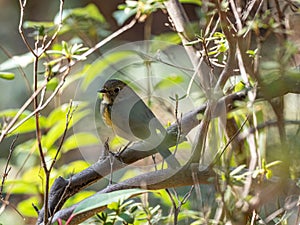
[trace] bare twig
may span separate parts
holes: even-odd
[[[22,3],[22,0],[19,0],[20,9],[20,13],[19,28],[19,32],[23,41],[28,49],[34,56],[35,58],[37,55],[37,53],[33,50],[24,34],[22,26],[23,26],[24,12],[27,2],[27,0],[24,0]]]
[[[17,142],[18,134],[14,139],[9,149],[9,154],[7,158],[6,164],[3,172],[1,184],[0,189],[0,200],[2,203],[2,205],[0,209],[0,216],[4,210],[5,210],[6,206],[10,206],[15,211],[24,219],[24,217],[18,210],[15,206],[8,201],[10,195],[8,193],[5,197],[5,200],[3,194],[3,193],[5,182],[11,169],[11,167],[9,167],[9,165],[13,152],[15,148],[16,140]]]
[[[49,168],[49,172],[51,172],[56,162],[58,156],[60,152],[62,147],[65,140],[69,125],[69,124],[72,119],[74,113],[77,107],[77,105],[73,110],[73,102],[74,101],[70,100],[69,107],[68,111],[66,115],[66,121],[65,128],[63,133],[59,144],[55,155],[51,164]]]
[[[7,158],[3,173],[2,178],[0,189],[0,199],[3,199],[3,190],[5,182],[11,169],[11,167],[9,167],[9,164],[12,156],[13,150],[14,150],[16,141],[17,141],[18,135],[14,138],[14,139],[9,149],[9,154]]]
[[[217,152],[217,156],[214,159],[210,165],[210,167],[212,167],[219,161],[221,157],[224,153],[228,147],[232,142],[232,140],[233,142],[235,138],[236,139],[241,132],[243,128],[248,120],[248,116],[243,122],[239,128],[234,135],[230,138],[226,144],[218,154]]]

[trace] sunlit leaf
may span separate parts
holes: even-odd
[[[239,174],[241,171],[242,173],[242,169],[243,171],[246,166],[247,165],[245,165],[241,165],[235,168],[235,169],[230,172],[230,176],[233,176]]]
[[[49,128],[55,124],[56,123],[62,120],[65,121],[66,121],[66,116],[68,112],[70,105],[69,103],[66,103],[55,109],[48,115],[47,120],[47,127]],[[76,111],[79,111],[86,107],[87,103],[83,102],[73,102],[73,107],[76,107]]]
[[[43,27],[46,28],[50,28],[54,26],[55,24],[53,22],[37,21],[26,21],[23,23],[23,27],[26,29],[31,28]]]
[[[244,83],[241,81],[237,83],[234,87],[234,92],[238,92],[243,90],[244,88],[245,90],[245,83]]]
[[[95,145],[95,144],[99,143],[99,142],[98,138],[94,135],[90,133],[76,133],[71,136],[64,142],[63,147],[62,147],[64,152],[77,148],[79,148],[85,146]]]
[[[66,164],[62,166],[58,169],[58,171],[60,174],[64,174],[68,175],[72,174],[77,173],[85,169],[91,165],[87,162],[82,160],[77,160],[67,164]]]
[[[59,83],[59,82],[58,78],[54,77],[56,78],[53,78],[48,82],[46,86],[47,90],[52,91],[54,91],[58,85]]]
[[[30,132],[35,131],[36,127],[34,115],[28,119],[28,120],[23,123],[16,129],[10,133],[10,135],[17,134],[26,133]],[[5,119],[13,118],[18,113],[19,109],[9,109],[1,111],[0,112],[0,118],[7,118]],[[46,123],[46,119],[45,117],[40,115],[39,117],[40,127],[43,128],[45,127]],[[20,121],[31,114],[31,112],[27,110],[25,110],[20,116],[18,121]]]
[[[65,207],[69,207],[81,201],[82,201],[87,198],[96,193],[94,192],[96,191],[81,191],[80,193],[75,195],[76,196],[73,196],[67,200],[67,201],[64,205]]]
[[[13,194],[36,194],[40,193],[39,187],[37,183],[30,180],[25,181],[27,180],[21,179],[23,180],[7,180],[5,185],[11,189],[7,190],[8,191]]]
[[[13,80],[15,78],[15,74],[14,73],[6,72],[1,72],[0,70],[0,78],[8,80]]]
[[[38,195],[34,196],[33,196],[22,201],[18,204],[17,208],[19,212],[22,212],[22,216],[31,217],[35,218],[36,216],[37,218],[37,213],[33,207],[32,206],[33,203],[36,206],[40,205],[41,203],[39,199]]]
[[[63,10],[63,20],[64,20],[70,17],[76,17],[89,18],[102,23],[105,22],[105,19],[101,13],[96,5],[91,3],[92,4],[89,4],[85,7],[75,8],[71,9],[67,9]],[[55,18],[55,23],[58,23],[59,21],[59,16],[58,14]]]
[[[129,189],[125,190],[120,190],[108,193],[104,193],[98,194],[85,200],[78,205],[75,209],[73,213],[74,215],[84,212],[110,204],[114,202],[119,202],[119,201],[127,199],[133,196],[149,192],[148,190],[134,189]]]
[[[154,86],[154,90],[159,89],[168,88],[184,82],[184,80],[182,76],[178,75],[172,75],[170,76],[169,76],[163,79]]]
[[[44,136],[43,137],[42,142],[44,147],[45,147],[48,149],[50,149],[53,144],[62,136],[66,128],[66,117],[65,120],[62,120],[57,123],[53,126],[51,128],[48,133]],[[85,111],[78,111],[74,113],[72,118],[70,122],[69,121],[68,129],[69,129],[81,119],[90,113],[89,112],[88,110],[83,110]]]
[[[181,3],[188,4],[194,4],[200,6],[202,6],[202,1],[200,0],[180,0]]]

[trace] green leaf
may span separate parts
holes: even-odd
[[[55,24],[53,22],[37,21],[25,21],[23,24],[24,29],[32,28],[36,29],[38,27],[50,28],[54,26]]]
[[[103,193],[97,194],[81,202],[75,209],[73,213],[74,215],[78,214],[95,209],[96,208],[102,207],[114,202],[118,202],[131,197],[148,192],[149,192],[149,190],[135,189],[129,189],[125,190],[120,190],[108,193]]]
[[[126,213],[122,213],[118,215],[125,223],[126,221],[126,224],[133,224],[134,222],[134,217],[133,216]]]
[[[40,204],[38,195],[31,197],[26,199],[22,201],[18,204],[17,208],[19,212],[22,212],[22,216],[31,217],[35,218],[36,216],[37,218],[37,213],[33,207],[32,206],[33,203],[36,207],[37,206]]]
[[[82,87],[85,91],[87,88],[94,79],[98,76],[104,73],[105,69],[107,69],[113,64],[115,64],[123,60],[132,60],[136,61],[138,56],[137,55],[134,51],[118,51],[109,54],[94,63],[89,68],[86,72],[86,75],[82,83]]]
[[[104,17],[100,12],[98,8],[95,4],[89,4],[85,7],[75,8],[71,9],[67,9],[63,10],[63,20],[65,20],[69,18],[76,17],[95,20],[96,21],[103,23],[105,22],[105,18]],[[59,15],[57,15],[55,19],[55,22],[58,23],[59,21]]]
[[[95,145],[95,144],[99,143],[99,142],[98,138],[94,135],[90,133],[86,133],[82,132],[83,133],[78,133],[74,134],[67,139],[66,140],[64,143],[62,148],[64,152],[66,152],[70,150],[85,146]]]
[[[109,204],[107,206],[108,209],[118,212],[120,208],[120,204],[118,203],[121,201],[115,201],[117,202],[112,202]]]
[[[73,196],[67,200],[67,201],[64,205],[64,207],[69,207],[93,195],[94,193],[95,195],[95,191],[90,191],[84,190],[86,191],[82,191],[78,194],[74,196]],[[74,171],[71,173],[75,173]]]
[[[238,92],[243,90],[244,88],[245,90],[245,86],[244,82],[241,81],[237,83],[234,87],[234,92]]]
[[[56,78],[53,78],[48,82],[46,86],[47,90],[52,91],[54,91],[59,83],[59,82],[58,78],[54,77]]]
[[[1,72],[0,70],[0,78],[8,80],[13,80],[15,78],[15,74],[13,73],[5,72]]]
[[[157,52],[159,49],[160,51],[169,47],[175,44],[176,45],[181,43],[181,39],[177,33],[173,32],[167,32],[169,33],[165,33],[158,35],[154,36],[153,40],[154,40],[151,44],[151,52]]]
[[[10,133],[10,135],[17,134],[26,133],[30,132],[35,131],[36,128],[35,119],[33,116],[23,123],[16,129]],[[0,117],[8,119],[8,118],[12,118],[18,113],[19,109],[7,109],[9,110],[0,111]],[[40,116],[39,119],[41,129],[42,128],[44,128],[46,124],[46,119],[44,116]],[[31,111],[25,110],[20,116],[18,120],[19,121],[31,114]]]
[[[51,128],[47,134],[48,135],[43,136],[42,141],[43,146],[47,148],[48,149],[50,149],[54,144],[63,134],[66,128],[66,115],[65,113],[65,118],[64,120],[62,119]],[[88,110],[85,110],[83,111],[78,112],[74,112],[73,116],[70,122],[69,123],[68,129],[69,129],[81,119],[90,113]]]
[[[13,194],[36,194],[40,193],[38,186],[38,183],[31,181],[33,180],[26,181],[23,179],[21,180],[7,180],[6,182],[6,186],[11,188],[9,190],[5,190]]]
[[[243,164],[244,165],[241,165],[237,167],[233,170],[230,172],[230,176],[233,176],[238,174],[242,172],[242,170],[245,170],[243,169],[247,166]]]
[[[202,6],[202,1],[200,0],[180,0],[179,2],[183,3],[184,4],[194,4],[200,6]]]
[[[65,174],[67,175],[77,173],[85,169],[91,165],[87,162],[82,160],[77,160],[67,164],[66,164],[62,166],[58,169],[60,174]]]
[[[48,115],[47,120],[47,128],[50,128],[55,124],[62,120],[65,121],[66,121],[66,116],[69,109],[70,104],[68,103],[66,103],[55,109]],[[79,111],[83,109],[87,106],[87,103],[83,102],[79,102],[75,101],[73,102],[73,106],[76,106],[76,111]]]
[[[182,76],[178,75],[172,75],[170,76],[169,76],[163,79],[154,86],[154,90],[159,89],[168,88],[172,87],[177,84],[179,84],[183,82],[184,82],[184,80]]]

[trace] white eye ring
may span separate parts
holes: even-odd
[[[114,93],[118,93],[120,91],[120,87],[116,87],[114,90]]]

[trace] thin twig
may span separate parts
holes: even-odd
[[[3,191],[5,183],[6,180],[11,169],[11,167],[9,167],[9,163],[11,159],[13,151],[14,151],[16,142],[18,137],[18,134],[14,139],[9,149],[9,155],[8,155],[6,163],[2,177],[2,179],[0,189],[0,200],[2,203],[2,205],[0,209],[0,216],[2,213],[8,205],[12,208],[24,219],[24,217],[18,210],[15,206],[8,201],[9,195],[6,195],[4,200],[3,195]]]
[[[68,183],[65,187],[63,193],[62,193],[60,198],[53,211],[51,217],[49,221],[49,224],[52,224],[53,216],[59,209],[59,205],[60,206],[62,201],[63,201],[64,196],[66,195],[69,188],[71,184],[72,180],[72,176],[71,176]]]
[[[11,169],[11,167],[9,167],[9,164],[12,156],[13,150],[14,150],[16,141],[17,141],[18,135],[17,135],[12,142],[10,147],[9,150],[9,154],[7,158],[3,173],[2,178],[0,189],[0,199],[3,199],[3,190],[5,182],[5,180],[6,180]]]
[[[24,11],[27,1],[28,0],[24,0],[22,4],[22,0],[19,0],[20,10],[20,16],[19,25],[18,29],[19,27],[19,32],[23,41],[28,49],[34,56],[34,57],[38,57],[37,56],[36,52],[32,49],[26,37],[25,36],[22,28],[23,24],[24,15]]]
[[[178,215],[178,213],[176,213],[177,209],[177,206],[174,198],[169,189],[165,189],[165,190],[167,193],[171,201],[174,211],[174,219],[173,224],[176,225],[177,225]]]
[[[248,116],[243,122],[239,129],[235,132],[235,133],[229,140],[220,152],[219,152],[210,165],[211,168],[213,168],[214,164],[215,166],[218,161],[219,161],[221,157],[224,153],[228,147],[232,142],[241,132],[243,128],[248,120]]]
[[[68,111],[66,115],[66,122],[64,131],[62,136],[58,147],[55,155],[51,164],[49,168],[49,172],[51,172],[56,162],[58,156],[62,148],[63,144],[65,140],[69,125],[70,122],[72,118],[75,111],[76,111],[77,105],[73,110],[73,102],[74,101],[70,100],[69,107]]]

